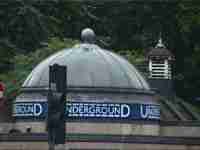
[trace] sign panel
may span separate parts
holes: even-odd
[[[26,119],[31,118],[36,118],[40,119],[41,118],[45,118],[47,114],[47,103],[45,102],[17,102],[13,104],[13,116],[17,118],[22,118]]]
[[[104,120],[106,119],[111,120],[115,119],[116,120],[159,120],[160,118],[160,107],[159,105],[151,104],[142,104],[134,103],[130,104],[126,103],[105,103],[83,102],[67,102],[65,110],[65,118],[66,120],[77,119],[86,119],[84,120],[91,119],[89,120],[95,119]],[[15,102],[13,106],[13,116],[17,119],[43,119],[46,117],[47,113],[47,102]]]
[[[113,103],[67,103],[66,112],[67,112],[67,116],[73,118],[107,118],[126,119],[159,119],[160,117],[160,112],[159,105],[147,104],[133,104]]]

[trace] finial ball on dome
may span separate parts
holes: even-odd
[[[82,30],[81,34],[81,38],[84,43],[94,43],[95,41],[95,34],[93,30],[89,28],[86,28]]]

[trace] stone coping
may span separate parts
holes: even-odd
[[[192,126],[196,127],[200,127],[200,121],[193,121],[195,120],[187,121],[179,121],[181,120],[173,121],[165,121],[161,120],[160,123],[161,128],[163,126],[186,126],[187,128],[187,126],[191,127]]]
[[[162,126],[160,127],[165,126],[184,126],[188,127],[192,126],[196,127],[200,127],[200,121],[177,121],[179,120],[171,121],[165,121],[161,120],[159,121],[143,120],[114,120],[115,119],[111,120],[105,120],[104,122],[97,120],[99,119],[93,120],[95,119],[91,120],[79,119],[75,120],[76,119],[72,120],[67,120],[66,123],[68,122],[72,122],[89,123],[98,123],[96,122],[101,123],[119,123],[124,124],[122,123],[128,124],[126,123],[135,124],[154,124]],[[17,119],[19,120],[14,120],[16,121],[12,123],[19,122],[43,122],[46,120],[42,119],[43,120],[37,119],[33,120]],[[7,122],[1,122],[2,125],[2,123],[5,124],[11,124]]]
[[[121,94],[119,93],[128,94],[140,94],[155,95],[155,93],[152,89],[148,90],[146,90],[131,88],[109,87],[80,87],[68,86],[67,88],[67,92],[77,93],[78,92],[89,93],[87,92],[92,93],[114,93]],[[24,92],[47,92],[49,90],[48,87],[22,87],[21,91]]]

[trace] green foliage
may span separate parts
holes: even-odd
[[[58,38],[52,38],[50,39],[49,40],[47,44],[46,42],[46,47],[45,47],[38,49],[34,52],[29,53],[28,55],[20,54],[16,55],[14,58],[13,63],[15,64],[14,69],[13,71],[10,71],[5,74],[1,74],[0,77],[5,83],[6,85],[6,92],[5,94],[7,98],[12,100],[20,91],[20,88],[22,84],[28,75],[36,65],[49,56],[64,48],[68,48],[78,43],[79,42],[71,39],[64,39],[62,40]]]
[[[135,65],[143,63],[145,59],[143,53],[141,53],[141,50],[121,50],[116,53],[119,53],[119,55],[123,56],[131,63]]]
[[[11,67],[11,62],[13,55],[14,57],[15,52],[14,50],[15,46],[11,44],[8,40],[4,39],[1,39],[0,42],[0,73],[1,73],[7,70]]]
[[[48,31],[43,24],[44,24],[45,16],[44,16],[36,9],[31,5],[23,2],[24,1],[16,1],[10,2],[9,1],[4,3],[4,5],[0,5],[1,7],[1,20],[0,31],[4,37],[8,38],[10,42],[11,42],[17,46],[21,52],[26,52],[28,47],[28,49],[35,49],[39,44],[41,39],[42,40],[43,40],[47,38],[47,33]]]
[[[200,31],[199,24],[200,26],[200,9],[199,4],[195,3],[179,3],[177,6],[176,18],[177,24],[174,36],[173,37],[175,47],[174,52],[174,53],[176,57],[176,73],[181,75],[185,77],[180,80],[176,80],[175,84],[176,86],[176,91],[179,96],[187,97],[188,98],[195,97],[199,97],[200,81],[200,73],[199,69],[200,59],[200,50],[199,52],[200,45],[200,41],[199,37]]]
[[[0,70],[2,65],[6,68],[19,59],[23,59],[23,63],[19,63],[16,67],[29,69],[35,66],[46,54],[39,52],[34,53],[35,49],[40,50],[50,51],[57,47],[62,48],[64,41],[57,40],[49,37],[70,38],[79,38],[81,30],[86,27],[90,27],[94,29],[97,35],[99,45],[103,44],[107,49],[114,49],[118,51],[124,49],[123,53],[125,52],[128,58],[132,62],[141,62],[141,50],[155,45],[161,32],[164,43],[169,48],[176,57],[175,66],[176,64],[175,76],[181,75],[185,77],[181,79],[175,80],[175,86],[177,94],[183,96],[191,96],[198,95],[198,91],[200,86],[199,77],[199,52],[196,51],[200,46],[200,40],[199,36],[200,32],[200,7],[199,3],[184,3],[180,1],[173,3],[167,2],[149,3],[135,3],[130,1],[124,2],[88,2],[62,1],[58,0],[52,1],[36,1],[18,0],[14,1],[6,1],[0,4],[0,16],[1,20],[0,25]],[[48,39],[54,40],[47,47],[43,47]],[[7,46],[2,47],[1,41],[8,41],[3,44]],[[5,48],[12,44],[15,48]],[[27,58],[30,54],[32,58]],[[133,53],[132,49],[136,50]],[[23,55],[18,56],[19,53]]]

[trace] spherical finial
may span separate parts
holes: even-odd
[[[84,43],[94,43],[95,41],[95,34],[93,30],[89,28],[85,28],[87,29],[83,29],[81,33],[81,38]]]

